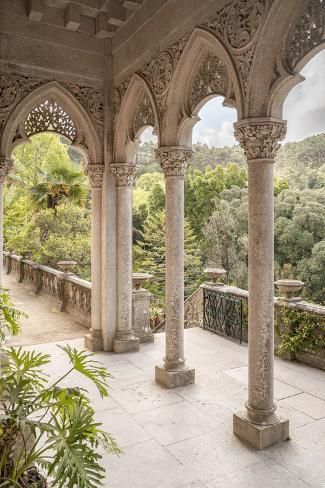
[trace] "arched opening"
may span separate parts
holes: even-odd
[[[5,193],[4,240],[6,251],[8,280],[17,296],[23,295],[15,286],[17,280],[25,290],[25,294],[35,295],[30,301],[29,320],[19,336],[20,344],[46,342],[50,335],[52,340],[60,340],[83,337],[93,318],[91,314],[91,230],[93,226],[91,219],[92,194],[85,170],[96,153],[96,140],[91,141],[91,129],[87,132],[87,118],[83,119],[82,109],[74,102],[55,83],[50,86],[32,94],[10,113],[1,143],[7,157],[13,159],[13,168],[7,178]],[[47,302],[50,316],[53,311],[70,312],[60,318],[62,328],[57,328],[55,315],[39,322],[37,303]],[[43,297],[37,301],[36,295]]]
[[[306,283],[304,288],[303,295],[307,300],[321,304],[325,303],[324,285],[325,247],[325,111],[325,101],[323,83],[325,72],[325,50],[312,58],[303,68],[299,74],[306,79],[293,88],[287,97],[283,108],[284,116],[288,124],[287,138],[278,154],[275,169],[275,173],[279,183],[277,193],[275,207],[275,260],[276,278],[284,278],[299,279]]]
[[[205,268],[224,268],[227,272],[227,284],[247,288],[247,183],[246,162],[243,152],[234,137],[234,130],[233,125],[237,118],[236,110],[225,105],[224,97],[213,96],[202,100],[194,111],[199,119],[193,130],[192,139],[193,159],[185,178],[185,215],[196,238],[200,259],[201,271]],[[203,278],[201,273],[198,281]]]

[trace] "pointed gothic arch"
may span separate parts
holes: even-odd
[[[197,114],[205,102],[214,96],[225,96],[225,105],[237,108],[238,116],[241,117],[243,102],[242,91],[238,75],[232,57],[224,46],[214,35],[203,29],[197,27],[191,35],[176,67],[170,87],[167,102],[167,109],[164,122],[164,138],[163,145],[167,146],[174,145],[190,145],[192,129],[199,119]]]
[[[131,163],[135,161],[136,153],[138,147],[140,134],[147,126],[152,126],[159,139],[160,137],[160,125],[157,107],[155,100],[145,80],[138,74],[134,74],[128,85],[122,100],[117,114],[116,115],[114,153],[114,162],[127,162]]]
[[[9,159],[13,150],[17,145],[28,141],[31,136],[40,132],[55,132],[64,136],[69,139],[72,145],[80,149],[86,157],[89,164],[101,163],[103,158],[101,140],[88,113],[71,92],[55,80],[41,85],[32,90],[17,103],[8,115],[1,137],[0,154]]]

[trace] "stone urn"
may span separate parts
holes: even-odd
[[[25,259],[30,259],[32,256],[32,252],[31,250],[27,250],[22,253],[22,258]]]
[[[140,290],[144,284],[152,279],[153,275],[146,273],[133,273],[132,278],[133,284],[133,288],[136,290]]]
[[[73,271],[77,265],[78,263],[74,261],[61,261],[57,263],[57,265],[61,271],[68,275],[74,274]]]
[[[223,286],[224,284],[221,280],[226,277],[227,273],[226,269],[220,268],[208,268],[204,270],[204,271],[210,281],[207,283],[216,286]]]
[[[286,301],[301,301],[301,299],[299,295],[304,285],[304,282],[298,280],[286,279],[280,279],[275,282],[275,284],[279,290],[282,296],[280,297]]]

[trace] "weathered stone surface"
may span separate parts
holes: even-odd
[[[195,369],[185,369],[178,371],[172,371],[168,370],[163,366],[156,366],[155,371],[155,378],[156,382],[165,386],[170,389],[187,385],[195,383]]]
[[[235,435],[246,441],[257,449],[259,450],[264,449],[278,443],[289,439],[289,420],[285,419],[280,419],[279,423],[265,426],[253,424],[247,420],[239,413],[233,415],[233,431]]]

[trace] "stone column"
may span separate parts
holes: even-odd
[[[3,266],[3,210],[4,212],[3,203],[4,189],[4,185],[6,178],[12,169],[13,167],[13,162],[11,159],[0,157],[0,254],[1,252],[0,261],[0,286],[3,286],[4,264]]]
[[[182,147],[162,147],[156,152],[165,176],[166,194],[166,278],[165,282],[166,290],[165,300],[166,312],[165,330],[166,334],[166,346],[164,362],[163,366],[156,366],[155,375],[156,381],[170,388],[181,386],[195,382],[195,370],[188,368],[184,355],[184,174],[192,155],[192,151]]]
[[[136,173],[136,165],[125,163],[111,165],[111,168],[116,177],[117,191],[117,330],[113,345],[114,352],[119,353],[134,351],[139,351],[139,338],[136,337],[132,328],[132,194],[134,181]]]
[[[89,333],[85,335],[85,347],[92,351],[99,351],[103,349],[103,345],[101,323],[101,308],[102,304],[101,297],[101,285],[102,287],[101,278],[102,269],[101,262],[101,258],[102,234],[101,230],[102,210],[102,188],[103,176],[105,167],[101,164],[89,164],[86,170],[88,176],[91,189],[91,284],[91,328]]]
[[[259,450],[289,438],[289,425],[288,420],[282,419],[277,411],[277,406],[274,400],[274,189],[273,174],[274,158],[280,146],[278,142],[284,138],[286,131],[285,122],[271,118],[263,119],[258,118],[240,121],[235,126],[235,135],[245,152],[248,165],[248,190],[249,208],[248,223],[249,245],[249,260],[248,264],[249,282],[248,369],[248,398],[244,412],[234,414],[234,433],[252,444]]]

